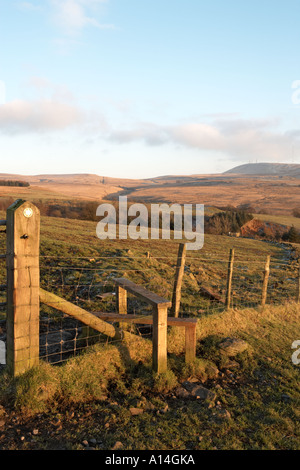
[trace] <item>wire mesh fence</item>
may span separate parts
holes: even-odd
[[[175,250],[173,254],[162,256],[135,256],[133,252],[124,256],[108,255],[97,258],[41,257],[41,284],[44,289],[55,292],[62,297],[90,312],[116,312],[116,300],[114,278],[125,277],[134,281],[171,300],[177,259]],[[195,317],[201,320],[201,316],[223,311],[226,307],[225,303],[227,284],[228,253],[223,253],[223,256],[198,252],[187,256],[183,281],[180,313],[180,317]],[[41,357],[52,362],[58,362],[71,356],[97,342],[107,342],[106,336],[61,313],[50,313],[48,307],[41,306]],[[230,308],[258,308],[261,304],[263,279],[266,257],[262,256],[254,258],[236,250],[233,267],[231,301]],[[267,304],[273,305],[296,300],[299,273],[297,257],[271,259],[267,296]],[[128,295],[128,313],[135,315],[151,315],[151,307],[132,296]],[[131,332],[144,337],[151,338],[153,326],[140,324],[127,325]]]
[[[119,335],[112,337],[112,330],[108,328],[108,324],[120,332],[139,336],[144,338],[151,339],[153,326],[147,322],[136,323],[126,322],[126,317],[124,314],[124,321],[109,319],[105,321],[101,333],[99,330],[96,321],[94,327],[90,326],[54,308],[41,304],[40,323],[40,358],[53,364],[61,363],[71,357],[81,353],[96,343],[108,344],[117,343],[122,342]],[[87,301],[78,298],[74,301],[74,305],[79,306],[85,311],[92,312],[95,316],[95,320],[103,314],[103,310],[99,310],[99,302],[93,302],[92,297]],[[138,315],[146,320],[152,313],[148,305],[136,307],[137,301],[129,295],[128,300],[129,307],[128,314]],[[111,306],[104,311],[116,312],[115,302],[107,301],[106,305]],[[69,285],[69,297],[72,297],[72,287]],[[108,296],[115,301],[114,293]]]
[[[290,245],[274,243],[265,243],[263,248],[257,249],[257,241],[253,240],[247,244],[242,240],[231,241],[228,237],[210,237],[201,251],[188,252],[185,263],[179,316],[197,318],[201,321],[201,316],[224,311],[226,307],[226,297],[228,281],[229,248],[233,243],[235,247],[230,308],[257,308],[261,306],[263,278],[267,254],[271,256],[270,270],[267,293],[267,304],[273,305],[296,300],[299,283],[298,254]],[[172,299],[177,260],[178,243],[173,242],[162,248],[159,244],[145,243],[142,250],[137,241],[137,250],[133,243],[124,243],[121,247],[103,243],[99,254],[92,250],[89,256],[77,255],[63,247],[55,253],[41,246],[40,263],[40,285],[46,291],[51,292],[88,312],[116,312],[115,278],[124,277],[169,300]],[[53,307],[40,303],[40,323],[39,327],[40,359],[56,364],[60,363],[71,357],[81,353],[94,344],[121,340],[114,339]],[[153,326],[149,322],[130,323],[110,320],[106,323],[140,337],[152,339]],[[0,342],[6,342],[5,304],[6,300],[6,273],[5,262],[0,263]],[[152,314],[151,306],[128,293],[127,306],[127,314],[148,317]],[[0,240],[0,254],[5,254],[5,235]]]

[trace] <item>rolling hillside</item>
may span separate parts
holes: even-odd
[[[300,164],[294,164],[272,163],[249,163],[251,164],[246,164],[235,167],[225,172],[224,174],[227,175],[231,174],[246,175],[277,176],[290,176],[296,178],[300,178]]]
[[[92,174],[20,175],[0,173],[0,180],[18,180],[30,182],[30,187],[26,188],[4,186],[0,186],[0,197],[22,198],[34,201],[74,200],[97,201],[116,199],[121,195],[127,195],[128,199],[153,203],[203,204],[207,206],[224,207],[229,205],[237,207],[251,207],[252,212],[284,216],[291,216],[294,209],[300,209],[300,165],[260,163],[244,165],[232,169],[223,174],[209,175],[167,175],[147,179],[113,178],[106,176]]]

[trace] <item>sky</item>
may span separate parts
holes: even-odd
[[[222,172],[240,164],[257,162],[300,163],[300,4],[298,0],[244,0],[104,0],[48,0],[36,1],[0,0],[0,173],[31,174],[95,173],[99,175],[123,178],[149,178],[162,175],[184,175]]]

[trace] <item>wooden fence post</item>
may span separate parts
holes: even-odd
[[[179,314],[181,297],[181,293],[182,281],[184,273],[185,262],[186,256],[186,244],[180,244],[178,251],[177,264],[176,268],[175,279],[173,290],[172,305],[170,312],[170,316],[178,318]]]
[[[228,266],[227,282],[226,299],[226,306],[228,310],[230,308],[231,300],[232,280],[233,271],[234,255],[234,249],[230,249],[229,261]]]
[[[116,292],[117,312],[118,314],[127,315],[127,291],[120,286],[118,284],[116,287]],[[119,322],[119,327],[123,329],[124,330],[129,330],[130,328],[128,323],[123,322]]]
[[[153,360],[153,370],[158,373],[162,373],[167,371],[167,307],[157,305],[153,307],[153,336],[152,340],[153,346],[152,356]]]
[[[265,266],[263,281],[262,294],[261,303],[262,307],[264,307],[266,303],[267,293],[268,283],[270,267],[270,255],[268,255],[267,258]]]
[[[116,296],[117,308],[117,312],[120,314],[127,314],[127,291],[120,286],[118,284],[116,287]]]
[[[6,253],[7,265],[7,341],[6,360],[9,373],[15,377],[39,363],[39,256],[40,222],[40,216],[38,208],[31,203],[21,200],[16,200],[7,210],[7,249]]]
[[[191,363],[195,360],[196,352],[196,324],[190,326],[186,326],[185,331],[185,362],[187,363]]]

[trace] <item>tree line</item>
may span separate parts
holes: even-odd
[[[31,185],[28,182],[24,181],[5,180],[4,180],[0,180],[0,186],[5,186],[22,187],[28,187]]]
[[[205,233],[220,235],[227,235],[230,233],[238,233],[243,225],[249,221],[253,219],[253,215],[247,211],[243,210],[233,211],[235,210],[224,210],[226,211],[219,212],[210,217],[205,217]]]

